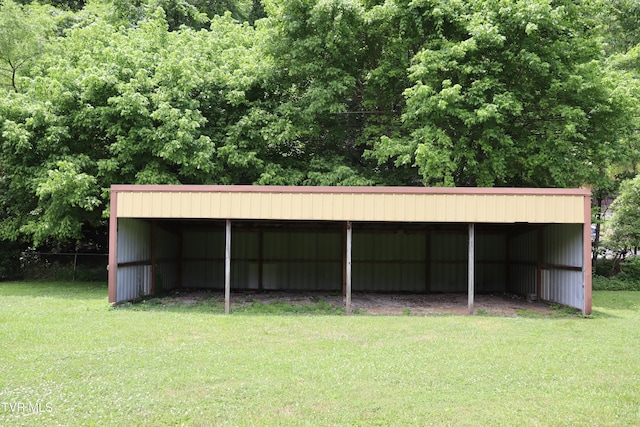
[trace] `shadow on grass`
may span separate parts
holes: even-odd
[[[91,300],[97,300],[106,298],[108,293],[107,282],[0,282],[0,297],[5,296],[44,298]]]

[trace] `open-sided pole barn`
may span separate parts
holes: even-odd
[[[479,293],[513,293],[574,307],[589,315],[591,311],[591,260],[590,190],[584,189],[444,188],[400,187],[326,187],[115,185],[111,190],[109,276],[109,301],[115,303],[131,300],[163,290],[183,288],[223,289],[225,297],[225,312],[229,311],[231,290],[310,290],[344,292],[347,313],[351,310],[352,291],[423,293],[468,292],[469,313],[473,312],[474,294]]]

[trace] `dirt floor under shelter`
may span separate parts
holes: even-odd
[[[468,315],[468,299],[466,293],[420,294],[358,293],[353,293],[352,298],[352,309],[359,314],[380,315],[444,315],[449,314]],[[518,316],[524,313],[545,315],[554,313],[559,307],[541,301],[529,301],[519,296],[511,294],[481,294],[474,297],[474,309],[476,314],[504,316]],[[231,308],[240,307],[258,302],[264,304],[283,302],[300,305],[311,304],[323,301],[336,307],[344,307],[344,297],[334,293],[313,292],[273,291],[262,292],[247,291],[243,292],[231,292]],[[162,304],[180,304],[199,303],[212,298],[220,300],[224,297],[220,291],[202,290],[177,290],[159,299]]]

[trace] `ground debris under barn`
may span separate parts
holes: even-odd
[[[463,293],[407,294],[373,293],[356,293],[352,297],[352,309],[357,314],[376,315],[468,315],[467,295]],[[475,314],[513,317],[518,316],[534,316],[579,315],[577,311],[539,301],[530,301],[513,294],[481,294],[474,297]],[[231,309],[250,305],[256,303],[266,304],[285,303],[293,305],[310,305],[321,301],[338,308],[344,308],[344,297],[336,293],[319,292],[246,291],[231,293]],[[223,304],[224,296],[222,292],[209,290],[180,289],[158,298],[154,298],[156,303],[167,305],[199,304],[209,300]]]

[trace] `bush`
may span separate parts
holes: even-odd
[[[19,243],[10,241],[0,240],[0,281],[7,280],[12,280],[21,278],[23,274],[21,260],[22,248]]]
[[[624,279],[619,278],[616,276],[609,278],[601,276],[594,276],[592,283],[592,289],[595,291],[640,291],[640,281],[636,280]]]
[[[65,254],[43,253],[28,251],[23,254],[22,260],[24,275],[25,279],[35,281],[106,281],[108,276],[106,268],[107,259],[107,255],[81,254]]]
[[[628,280],[633,281],[640,282],[640,256],[632,256],[623,260],[620,267],[621,270],[619,274],[616,275],[616,277],[622,280]]]
[[[609,277],[611,276],[614,262],[614,259],[610,258],[598,258],[596,265],[596,268],[594,273],[596,276]]]

